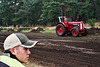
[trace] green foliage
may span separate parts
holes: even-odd
[[[43,2],[43,7],[42,5],[43,10],[42,8],[42,14],[40,15],[40,19],[37,21],[40,21],[42,25],[45,25],[51,22],[55,22],[51,24],[55,24],[56,23],[56,19],[59,15],[59,9],[55,8],[58,6],[56,5],[60,3],[53,1],[50,2]]]
[[[91,27],[94,27],[96,20],[97,19],[92,19],[94,18],[90,19],[89,18],[88,22]]]
[[[73,20],[76,20],[77,18],[77,16],[79,16],[79,20],[81,21],[85,21],[85,22],[89,20],[87,19],[96,18],[98,21],[100,18],[100,7],[99,9],[100,4],[100,0],[87,0],[87,2],[84,1],[86,0],[79,2],[77,1],[79,0],[68,0],[70,1],[64,0],[0,0],[1,4],[0,2],[0,26],[4,26],[17,25],[26,26],[41,25],[48,25],[46,24],[56,25],[56,24],[58,21],[58,17],[62,15],[61,13],[61,9],[64,13],[65,12],[64,10],[65,6],[67,8],[66,10],[66,14],[63,13],[63,15],[65,15],[69,17],[72,17]],[[63,11],[62,9],[63,7]]]

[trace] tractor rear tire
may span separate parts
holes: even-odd
[[[66,31],[67,31],[65,27],[61,24],[58,24],[56,27],[56,34],[59,36],[65,36]]]
[[[73,29],[72,32],[72,36],[77,37],[79,36],[79,30],[77,29]]]

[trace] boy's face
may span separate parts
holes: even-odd
[[[15,54],[16,58],[17,57],[20,62],[22,62],[27,63],[29,59],[29,56],[31,53],[29,49],[30,48],[25,48],[21,46],[19,46],[14,49],[15,51],[14,50]]]

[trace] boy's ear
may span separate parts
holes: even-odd
[[[10,50],[13,55],[15,55],[15,48],[11,48]]]

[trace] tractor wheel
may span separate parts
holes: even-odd
[[[74,37],[78,37],[79,35],[79,30],[78,29],[74,29],[72,30],[72,34]]]
[[[86,36],[88,32],[87,31],[85,27],[84,30],[85,28],[85,32],[80,34],[83,36]]]
[[[66,31],[65,27],[61,24],[58,24],[56,27],[56,34],[59,36],[64,36],[66,32]]]

